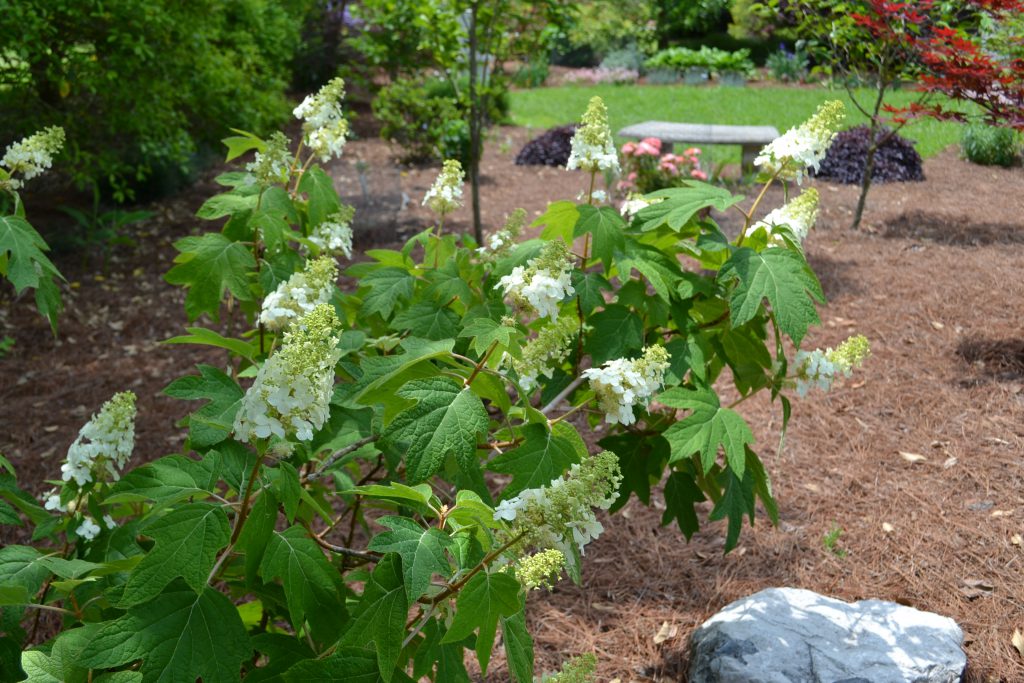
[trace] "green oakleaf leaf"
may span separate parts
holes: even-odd
[[[720,446],[724,449],[727,463],[733,472],[742,477],[745,467],[745,446],[754,441],[753,434],[744,419],[735,411],[721,407],[717,394],[711,389],[688,390],[679,388],[667,391],[659,395],[657,401],[670,407],[693,410],[685,419],[672,425],[664,434],[672,449],[671,463],[686,459],[695,453],[700,453],[702,466],[705,473],[709,471],[714,463]]]
[[[723,494],[708,516],[710,520],[728,519],[726,540],[724,549],[726,553],[733,549],[737,542],[742,528],[743,516],[748,515],[753,525],[755,511],[754,490],[753,478],[750,470],[746,471],[741,479],[732,470],[726,470],[721,473],[721,478],[725,479]]]
[[[318,166],[313,166],[304,173],[299,183],[299,191],[308,194],[308,210],[309,222],[311,226],[317,226],[324,222],[327,217],[339,211],[341,204],[332,179]]]
[[[128,472],[113,487],[111,493],[104,501],[109,504],[118,503],[132,503],[146,500],[164,504],[212,491],[220,477],[220,470],[216,454],[208,454],[200,461],[181,455],[172,455],[164,457]]]
[[[133,607],[124,615],[99,627],[77,659],[79,664],[92,669],[117,667],[140,660],[143,683],[194,683],[199,676],[205,681],[240,681],[240,664],[251,656],[249,637],[235,607],[227,597],[212,588],[206,587],[198,595],[181,582],[176,582],[151,602]]]
[[[409,605],[401,571],[401,561],[398,555],[388,553],[377,565],[367,581],[359,604],[355,611],[355,620],[342,639],[342,645],[365,646],[373,642],[377,655],[377,664],[385,682],[391,680],[401,649],[406,630],[405,625]]]
[[[593,235],[592,255],[603,261],[606,273],[611,266],[615,250],[621,251],[625,245],[624,230],[626,225],[621,215],[612,207],[596,207],[588,205],[578,206],[579,218],[573,230],[573,237],[580,237],[588,233]]]
[[[744,324],[756,315],[764,298],[768,300],[781,330],[799,344],[811,324],[819,324],[820,320],[813,301],[824,303],[825,297],[817,278],[801,255],[789,249],[774,247],[759,253],[747,248],[737,249],[718,273],[720,281],[739,280],[730,298],[731,322],[734,327]]]
[[[16,216],[0,216],[0,256],[7,256],[7,269],[6,274],[18,293],[29,287],[38,287],[40,283],[40,273],[35,269],[38,265],[44,277],[60,276],[57,269],[44,253],[49,247],[36,230],[23,218]]]
[[[415,336],[435,341],[455,337],[457,333],[460,321],[459,316],[450,309],[441,307],[431,302],[422,302],[413,305],[397,314],[391,322],[392,329],[411,332]]]
[[[620,275],[628,275],[631,270],[637,270],[651,285],[657,294],[663,301],[668,302],[670,298],[677,289],[682,276],[678,261],[659,250],[648,245],[640,244],[629,240],[626,257],[620,260],[618,264]]]
[[[444,550],[452,545],[450,537],[435,528],[425,529],[412,519],[401,517],[390,516],[381,518],[377,521],[392,530],[376,535],[369,544],[369,549],[381,552],[395,552],[401,556],[405,587],[410,603],[416,600],[428,590],[432,576],[436,573],[448,578],[452,571]]]
[[[497,350],[506,349],[513,345],[513,341],[522,340],[523,334],[517,327],[504,325],[497,321],[484,317],[472,319],[458,335],[460,337],[474,337],[471,347],[476,353],[482,356],[493,342],[498,342]]]
[[[584,314],[589,315],[596,308],[604,306],[606,302],[602,292],[612,290],[611,284],[600,274],[592,272],[585,272],[574,270],[571,277],[573,286],[577,295]]]
[[[189,438],[193,447],[201,448],[211,446],[221,442],[230,436],[236,415],[245,394],[235,380],[217,368],[206,365],[197,365],[200,376],[188,376],[177,379],[164,389],[165,394],[172,397],[187,400],[204,400],[209,402],[188,417],[189,431]]]
[[[474,463],[478,435],[486,431],[488,424],[488,417],[481,400],[467,388],[446,377],[412,380],[397,392],[399,397],[415,401],[415,405],[399,413],[382,434],[386,446],[405,455],[408,481],[415,483],[425,480],[440,470],[446,457],[451,453],[464,470],[471,470]]]
[[[699,524],[694,507],[696,503],[704,501],[705,496],[690,473],[682,471],[672,472],[666,482],[664,492],[666,508],[661,521],[662,526],[668,526],[674,518],[685,537],[689,540],[699,528]]]
[[[454,620],[441,642],[446,643],[460,641],[478,629],[476,650],[482,671],[486,673],[494,642],[498,620],[502,616],[509,617],[520,611],[519,582],[508,573],[480,571],[463,586],[458,595]]]
[[[623,479],[619,487],[618,497],[610,509],[613,512],[624,506],[628,501],[631,493],[635,493],[638,499],[646,505],[650,504],[651,485],[660,479],[670,455],[670,448],[665,439],[658,435],[643,438],[630,434],[620,434],[607,437],[598,442],[600,446],[613,452],[618,456],[620,469]]]
[[[639,212],[637,216],[645,232],[666,225],[675,232],[682,231],[701,208],[712,207],[722,212],[742,200],[742,196],[734,195],[725,188],[689,179],[684,187],[665,189],[646,195],[647,198],[664,198],[664,200],[646,207]]]
[[[415,278],[402,268],[392,267],[386,267],[375,270],[360,279],[361,288],[365,287],[370,288],[364,297],[360,313],[364,316],[379,314],[386,319],[390,317],[399,301],[407,300],[413,294],[415,283]]]
[[[199,593],[206,584],[218,552],[228,544],[230,527],[222,506],[205,503],[193,503],[181,506],[143,527],[140,531],[154,539],[155,545],[132,572],[125,586],[121,604],[128,607],[145,602],[155,597],[175,578],[182,577],[192,589]]]
[[[283,680],[287,683],[385,683],[395,679],[401,683],[412,683],[412,679],[402,671],[392,668],[392,672],[386,677],[380,673],[377,656],[372,649],[352,647],[338,647],[332,655],[323,659],[312,659],[298,663],[285,672]]]
[[[424,291],[424,295],[439,303],[444,304],[454,299],[458,299],[466,306],[477,299],[469,285],[463,277],[457,259],[450,259],[442,264],[440,268],[430,270],[425,273],[425,277],[430,284]]]
[[[0,585],[9,587],[14,586],[22,588],[28,595],[35,595],[50,574],[49,570],[42,564],[37,561],[42,555],[36,549],[28,546],[10,545],[0,549]]]
[[[514,480],[502,491],[502,498],[510,498],[525,489],[536,488],[549,485],[552,480],[563,475],[572,464],[579,462],[580,458],[572,441],[557,435],[556,430],[549,431],[545,424],[529,424],[523,430],[524,441],[517,448],[504,452],[492,460],[488,465],[488,469],[497,472],[512,474]]]
[[[609,360],[626,356],[631,352],[639,351],[643,345],[643,321],[626,306],[614,304],[591,316],[588,322],[594,327],[588,338],[585,349],[592,357],[592,362],[595,367]]]
[[[560,238],[568,244],[572,244],[573,230],[579,219],[579,209],[575,203],[568,201],[556,201],[548,204],[546,212],[533,221],[531,227],[545,226],[540,236],[545,240],[550,240]]]
[[[203,313],[209,314],[212,319],[218,320],[220,304],[226,290],[230,291],[237,300],[248,301],[253,298],[249,286],[249,272],[255,268],[256,263],[250,250],[244,245],[230,240],[220,233],[208,233],[201,236],[190,236],[177,241],[174,246],[180,253],[174,260],[175,266],[164,276],[167,283],[185,286],[188,291],[185,303],[186,312],[190,323]]]
[[[525,615],[523,610],[510,617],[501,617],[503,640],[508,666],[514,680],[518,683],[533,683],[534,677],[534,651],[532,638],[526,626]]]

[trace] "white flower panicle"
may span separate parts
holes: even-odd
[[[349,259],[352,257],[353,235],[351,224],[354,214],[354,207],[344,206],[341,210],[327,217],[320,225],[315,227],[308,239],[319,248],[321,252],[344,256]]]
[[[663,200],[655,199],[651,200],[645,199],[642,195],[634,193],[630,193],[620,208],[620,214],[628,220],[630,220],[646,207]]]
[[[591,172],[608,171],[617,174],[620,170],[618,154],[614,145],[608,121],[607,110],[601,98],[596,96],[591,99],[578,127],[571,140],[571,152],[566,166],[567,170],[580,169]]]
[[[0,188],[5,187],[12,190],[18,189],[24,185],[24,181],[34,179],[52,166],[53,159],[61,150],[65,141],[65,133],[62,127],[52,126],[8,146],[0,163],[6,170],[8,176],[21,175],[22,179],[9,178],[0,181]]]
[[[290,150],[290,142],[286,136],[279,132],[275,132],[267,141],[265,150],[255,153],[254,161],[246,165],[246,170],[251,173],[256,183],[262,186],[268,186],[276,184],[287,184],[290,178],[292,161]]]
[[[234,424],[235,437],[241,441],[252,441],[273,435],[283,439],[293,432],[300,441],[312,440],[314,431],[320,429],[327,420],[337,361],[341,352],[336,348],[340,337],[336,333],[340,325],[334,310],[330,305],[322,304],[294,323],[285,334],[282,348],[267,360],[259,370],[253,384],[246,393]]]
[[[494,519],[510,522],[510,533],[513,537],[523,534],[522,546],[558,550],[566,557],[573,555],[573,545],[583,554],[585,545],[599,536],[604,528],[596,518],[593,508],[606,510],[614,503],[622,478],[616,454],[606,451],[572,466],[565,476],[554,479],[548,486],[524,490],[514,497],[501,502],[495,510]]]
[[[116,481],[119,477],[119,473],[126,465],[133,451],[136,410],[135,403],[136,397],[133,392],[127,391],[116,394],[102,406],[100,412],[82,427],[77,438],[69,448],[66,461],[61,468],[63,481],[74,479],[79,486],[102,479],[108,474]],[[47,509],[61,509],[59,495],[55,503],[51,499],[47,499]]]
[[[502,229],[490,235],[485,246],[481,246],[476,250],[479,255],[490,261],[494,261],[508,254],[516,243],[526,223],[527,215],[524,209],[518,208],[509,215]]]
[[[797,241],[802,243],[816,222],[819,211],[819,192],[813,188],[808,188],[797,197],[785,205],[770,212],[760,221],[750,226],[747,231],[747,236],[751,236],[759,229],[765,229],[770,237],[770,243],[784,245],[785,242],[781,235],[771,233],[774,227],[784,225],[789,227]]]
[[[811,118],[800,126],[792,128],[762,149],[754,163],[770,174],[778,174],[779,179],[801,182],[805,170],[809,168],[816,171],[837,133],[839,126],[845,117],[844,105],[841,101],[834,100],[823,103]]]
[[[566,297],[574,295],[575,291],[571,284],[572,264],[568,248],[562,240],[555,240],[545,243],[538,257],[529,261],[526,267],[518,266],[508,275],[501,278],[498,285],[517,305],[534,309],[540,317],[548,317],[555,321],[558,316],[558,306]]]
[[[46,510],[62,512],[67,512],[67,506],[61,502],[60,489],[53,488],[44,496],[44,507]]]
[[[308,147],[324,162],[341,155],[349,130],[349,125],[342,112],[341,103],[345,95],[344,79],[334,78],[325,85],[314,95],[309,95],[292,111],[296,118],[303,121],[304,144]]]
[[[554,548],[550,548],[522,558],[516,563],[515,568],[516,577],[527,590],[532,590],[541,588],[552,589],[565,565],[566,559],[562,551]]]
[[[866,337],[859,335],[848,339],[835,349],[829,348],[823,351],[819,349],[809,352],[801,351],[796,354],[794,361],[796,390],[801,397],[806,396],[812,387],[817,387],[824,391],[828,391],[840,376],[850,377],[853,369],[860,366],[870,354],[870,346]]]
[[[606,362],[602,367],[585,370],[582,375],[588,379],[609,424],[633,424],[636,420],[632,407],[638,403],[645,405],[650,398],[663,384],[665,371],[669,368],[669,355],[663,346],[657,345],[645,348],[642,358],[636,359],[616,359]]]
[[[519,378],[519,385],[525,392],[532,392],[538,385],[537,380],[540,375],[551,378],[554,368],[565,360],[572,349],[572,343],[578,332],[578,322],[570,317],[562,317],[541,329],[536,337],[523,345],[521,357],[511,359],[511,364]]]
[[[268,328],[275,331],[286,328],[291,322],[311,312],[319,305],[329,303],[338,274],[336,264],[332,257],[322,257],[308,261],[304,270],[294,273],[287,281],[280,283],[276,290],[265,298],[259,320]]]
[[[85,540],[90,541],[94,539],[99,535],[101,528],[91,517],[85,516],[82,523],[77,529],[76,532],[78,536]]]
[[[462,197],[465,174],[459,161],[450,159],[444,161],[443,167],[432,186],[425,194],[422,205],[427,207],[442,217],[463,206]]]

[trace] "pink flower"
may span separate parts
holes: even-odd
[[[646,144],[657,149],[659,154],[662,146],[662,142],[659,138],[648,137],[641,140],[641,144],[647,143]]]
[[[683,154],[686,156],[695,157],[699,156],[701,153],[701,149],[694,147],[693,148],[689,148],[685,150]]]
[[[646,139],[638,143],[636,155],[639,156],[645,155],[658,156],[660,155],[660,148],[650,145]]]
[[[627,176],[627,180],[631,182],[635,181],[636,180],[638,176],[637,172],[630,172]]]
[[[691,177],[702,181],[707,180],[708,177],[706,173],[698,169],[693,169],[690,173]]]
[[[629,156],[634,154],[636,150],[636,144],[633,142],[626,142],[622,147],[621,152],[625,155]]]
[[[635,184],[626,180],[622,180],[617,183],[617,189],[620,191],[626,191],[635,189]]]
[[[667,173],[672,176],[675,176],[679,174],[679,170],[674,164],[662,162],[659,166],[660,170]]]
[[[684,161],[674,154],[668,153],[661,158],[661,164],[670,164],[675,165],[680,163]]]

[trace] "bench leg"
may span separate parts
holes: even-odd
[[[741,158],[741,172],[745,175],[754,173],[754,161],[758,154],[761,148],[760,146],[742,145]]]

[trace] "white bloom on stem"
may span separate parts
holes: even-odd
[[[767,173],[776,175],[783,180],[795,180],[800,183],[806,168],[817,170],[833,140],[838,132],[838,128],[845,116],[843,102],[836,100],[823,103],[809,120],[797,127],[792,128],[762,149],[754,163]]]
[[[330,305],[322,304],[294,323],[284,336],[284,342],[280,350],[269,358],[259,370],[253,384],[245,394],[234,424],[235,437],[241,441],[250,441],[276,436],[282,439],[293,433],[301,441],[312,440],[314,431],[320,429],[327,420],[335,373],[335,367],[341,352],[336,348],[339,338],[336,334],[339,324],[335,311]]]
[[[106,525],[108,529],[113,529],[117,527],[116,521],[109,515],[104,515],[103,520],[104,524]]]
[[[91,517],[85,516],[82,523],[76,530],[77,535],[85,540],[90,541],[96,538],[101,531],[101,528]]]
[[[865,336],[859,335],[848,339],[835,349],[829,348],[825,350],[817,349],[809,352],[801,351],[796,354],[793,363],[797,393],[803,398],[811,389],[817,387],[823,391],[828,391],[840,376],[849,377],[855,367],[859,367],[870,354],[869,343]]]
[[[620,208],[620,214],[629,220],[636,216],[640,211],[654,203],[656,203],[661,200],[656,200],[650,201],[646,199],[641,195],[632,192],[623,203]]]
[[[349,130],[348,122],[344,117],[341,107],[341,102],[345,96],[344,79],[334,78],[325,85],[314,95],[307,96],[293,111],[294,116],[303,121],[304,144],[308,147],[324,162],[341,155]]]
[[[329,303],[337,277],[337,266],[332,258],[325,256],[308,261],[304,270],[294,273],[287,281],[280,283],[276,290],[264,298],[260,320],[268,329],[275,330],[283,329],[293,321],[309,313],[319,305]]]
[[[23,181],[11,178],[3,182],[11,189],[17,189],[24,185],[23,180],[31,180],[41,174],[52,166],[53,158],[62,149],[65,139],[65,133],[62,127],[52,126],[8,146],[3,157],[0,161],[10,175],[21,174]]]
[[[343,255],[347,258],[352,258],[353,232],[351,223],[355,210],[351,207],[344,207],[341,211],[334,213],[316,227],[310,235],[309,240],[318,247],[321,251],[335,255]]]
[[[119,473],[126,465],[133,451],[136,409],[134,393],[129,391],[116,394],[102,406],[100,412],[82,427],[77,438],[69,448],[66,460],[61,468],[63,481],[69,481],[73,478],[78,485],[82,486],[102,476],[104,471],[117,481]]]
[[[578,332],[578,323],[573,317],[563,316],[540,330],[537,336],[526,343],[519,358],[511,358],[510,362],[519,377],[519,386],[526,392],[532,392],[538,385],[538,376],[551,377],[556,366],[564,361],[572,349],[572,343]]]
[[[47,493],[45,498],[44,507],[46,510],[62,512],[62,513],[67,511],[66,505],[61,503],[61,498],[60,491],[54,488]]]
[[[516,266],[510,274],[499,279],[498,286],[504,289],[505,295],[511,297],[517,304],[533,308],[540,317],[548,317],[555,321],[558,316],[558,305],[567,297],[575,294],[575,290],[571,284],[572,263],[569,257],[568,247],[560,239],[545,243],[538,257],[529,261],[527,267]]]
[[[571,143],[571,153],[566,166],[567,170],[580,169],[591,172],[608,171],[617,174],[620,170],[618,154],[613,143],[607,116],[607,110],[601,98],[594,96],[590,101],[581,123],[574,134]]]
[[[616,359],[606,362],[602,367],[587,369],[581,374],[589,380],[609,424],[633,424],[636,420],[632,407],[638,403],[645,405],[651,396],[661,388],[664,378],[664,373],[669,368],[668,353],[664,347],[655,345],[645,349],[643,357],[636,359]]]
[[[289,147],[291,142],[281,132],[276,132],[269,139],[264,150],[255,154],[254,161],[246,165],[246,169],[258,184],[265,186],[277,184],[287,184],[291,175],[292,158]]]
[[[441,171],[430,188],[425,195],[422,204],[441,216],[446,215],[459,208],[463,205],[462,198],[463,192],[462,187],[465,175],[460,162],[456,160],[445,160]]]
[[[819,193],[813,188],[809,188],[787,204],[770,212],[760,221],[750,226],[745,234],[749,237],[759,229],[765,229],[770,236],[770,243],[785,245],[782,235],[772,234],[772,229],[776,226],[784,225],[789,227],[798,242],[803,242],[814,225],[817,219],[819,211]]]

